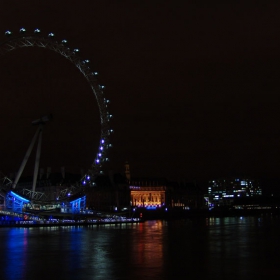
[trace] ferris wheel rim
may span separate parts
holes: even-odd
[[[27,34],[25,29],[21,27],[20,32],[21,33],[14,37],[11,31],[6,31],[5,35],[9,37],[4,41],[0,43],[0,56],[4,56],[7,53],[22,48],[32,47],[43,48],[56,52],[71,62],[82,74],[89,84],[98,106],[101,128],[98,149],[91,165],[85,174],[81,178],[79,182],[81,186],[90,186],[94,185],[94,179],[97,175],[102,174],[102,167],[104,162],[108,160],[107,151],[111,146],[109,142],[109,136],[114,130],[110,129],[109,122],[112,116],[108,111],[107,107],[108,107],[109,100],[104,97],[104,86],[99,84],[96,77],[98,73],[92,70],[89,65],[89,60],[80,58],[79,49],[72,49],[68,46],[68,42],[66,40],[58,41],[52,32],[47,35],[42,35],[40,29],[35,29],[33,34]]]

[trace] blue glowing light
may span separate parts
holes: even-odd
[[[84,196],[82,197],[77,199],[70,202],[71,204],[75,204],[81,202],[81,200],[85,200],[86,196]]]
[[[149,205],[145,208],[148,210],[155,210],[157,207],[154,205]]]
[[[27,202],[26,203],[30,202],[30,201],[26,199],[11,191],[10,190],[10,194],[15,198],[23,202]]]

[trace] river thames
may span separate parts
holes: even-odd
[[[159,220],[149,221],[137,224],[116,225],[51,227],[33,228],[0,228],[1,246],[1,259],[0,263],[1,279],[9,280],[20,279],[115,279],[228,279],[260,279],[280,276],[280,217],[266,215],[257,217],[237,217],[166,221]]]

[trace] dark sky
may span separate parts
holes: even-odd
[[[280,87],[279,80],[280,68],[280,5],[279,1],[110,1],[103,0],[59,1],[18,1],[10,0],[1,2],[0,18],[0,33],[9,30],[17,32],[21,26],[31,31],[39,27],[45,35],[53,31],[58,39],[67,39],[72,47],[81,49],[81,57],[91,59],[92,70],[98,70],[100,83],[106,86],[105,96],[110,99],[110,111],[114,116],[112,127],[115,132],[112,138],[113,147],[109,154],[110,162],[104,169],[122,173],[126,159],[130,164],[132,176],[166,177],[172,179],[212,178],[231,175],[262,176],[278,176],[280,168]],[[54,113],[54,120],[46,126],[43,139],[41,167],[52,166],[53,170],[65,165],[66,171],[88,167],[96,154],[99,137],[99,117],[95,100],[87,83],[75,67],[62,57],[46,50],[28,49],[15,51],[1,58],[1,96],[0,115],[1,135],[0,168],[7,173],[16,172],[35,131],[30,123],[42,114]]]

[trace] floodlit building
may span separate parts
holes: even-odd
[[[166,180],[162,179],[146,178],[131,178],[129,163],[127,161],[125,164],[125,175],[128,185],[129,183],[130,206],[135,207],[143,207],[147,209],[153,209],[160,208],[166,205],[166,190],[167,192]]]
[[[130,197],[130,206],[133,208],[144,208],[148,210],[165,208],[173,208],[179,210],[201,209],[205,207],[205,204],[203,194],[195,184],[183,184],[176,182],[170,182],[164,178],[137,178],[131,177],[129,165],[126,161],[125,166],[125,173],[126,179],[129,185]]]
[[[149,182],[147,181],[145,182],[136,182],[129,186],[130,190],[131,206],[150,208],[158,208],[166,205],[166,191],[167,187],[164,185],[153,181]]]

